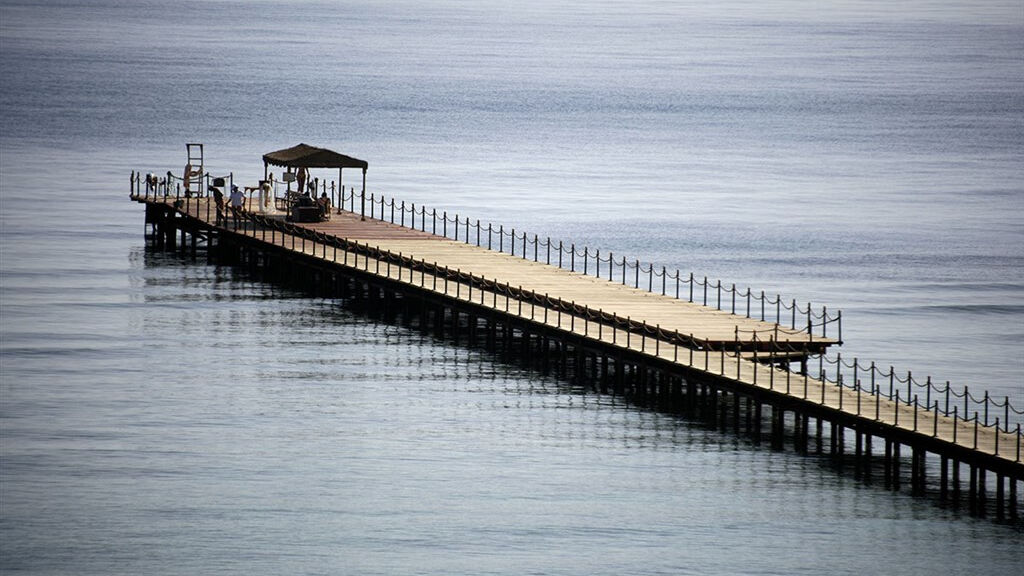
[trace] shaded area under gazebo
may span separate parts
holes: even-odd
[[[337,206],[340,214],[340,199],[344,191],[342,178],[343,168],[358,168],[362,170],[361,218],[365,219],[365,197],[367,162],[328,149],[316,147],[301,143],[292,147],[264,154],[263,159],[265,167],[265,180],[270,165],[291,169],[312,168],[339,168],[339,188],[337,197],[332,198],[332,203]]]

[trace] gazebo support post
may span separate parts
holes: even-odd
[[[343,168],[339,167],[339,177],[338,196],[336,204],[337,210],[337,214],[342,214],[343,192],[343,181],[342,176],[343,172]]]
[[[361,204],[361,220],[365,220],[365,195],[366,173],[365,167],[362,172],[362,179]]]

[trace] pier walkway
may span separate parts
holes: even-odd
[[[717,348],[738,343],[743,349],[753,348],[755,335],[760,334],[763,339],[777,338],[795,348],[807,347],[814,352],[819,352],[838,341],[755,319],[738,315],[558,267],[497,251],[376,220],[361,221],[358,215],[343,212],[327,222],[303,225],[308,229],[379,249],[393,255],[401,255],[533,293],[546,295],[651,326],[660,326],[661,330],[689,336],[697,345]]]
[[[745,315],[721,309],[721,283],[714,308],[671,295],[680,293],[678,272],[674,290],[665,287],[670,276],[662,271],[660,291],[655,287],[653,266],[647,291],[638,287],[641,267],[637,262],[634,286],[626,284],[627,261],[616,274],[612,256],[606,258],[608,273],[568,270],[537,254],[553,245],[534,241],[531,255],[524,234],[519,255],[480,246],[480,226],[476,225],[476,242],[470,243],[469,221],[460,240],[344,211],[325,222],[297,225],[279,218],[248,214],[218,224],[212,201],[206,198],[177,198],[145,194],[133,187],[132,198],[147,205],[147,221],[162,229],[160,235],[173,245],[176,233],[210,243],[226,243],[260,254],[265,265],[283,259],[332,275],[336,273],[365,288],[421,299],[472,319],[471,331],[483,320],[492,336],[498,326],[543,340],[545,354],[550,343],[576,354],[575,370],[620,391],[695,404],[715,419],[752,429],[759,436],[763,405],[771,412],[772,443],[780,445],[790,435],[797,450],[808,450],[815,425],[818,451],[822,450],[824,422],[831,452],[842,457],[847,450],[844,432],[854,431],[853,455],[858,472],[869,477],[879,458],[872,459],[872,438],[885,440],[881,471],[887,485],[900,486],[900,445],[911,448],[910,482],[915,492],[925,491],[926,453],[938,454],[939,491],[959,497],[961,465],[970,477],[969,502],[984,507],[987,489],[994,489],[997,514],[1018,515],[1017,483],[1024,482],[1021,427],[1010,428],[1010,402],[1005,402],[1003,421],[989,422],[989,400],[986,394],[983,421],[976,409],[971,416],[966,389],[961,399],[947,387],[933,392],[930,382],[924,398],[911,389],[911,381],[873,371],[850,380],[828,380],[822,358],[826,349],[840,340],[815,334],[809,306],[806,330],[797,329],[795,302],[790,310],[794,319],[788,326],[778,320],[784,315],[776,312],[774,322],[752,317],[749,289],[746,293]],[[808,364],[816,357],[819,363],[816,375]],[[732,310],[736,309],[736,290],[731,290]],[[692,277],[683,287],[693,295]],[[707,302],[707,280],[700,286]],[[761,297],[761,318],[767,301]],[[593,267],[603,266],[599,255]],[[782,307],[778,297],[769,303]],[[822,325],[830,318],[823,310]]]

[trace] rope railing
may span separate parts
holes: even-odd
[[[712,282],[706,276],[700,279],[692,273],[685,275],[678,269],[671,273],[667,267],[616,256],[610,251],[602,254],[601,250],[554,240],[500,225],[485,223],[423,206],[371,193],[367,200],[367,217],[430,233],[455,240],[562,268],[640,289],[715,308],[732,314],[788,326],[793,330],[828,339],[830,325],[834,325],[836,341],[842,341],[842,311],[830,313],[825,306],[816,312],[810,303],[800,307],[794,299],[787,303],[777,294],[773,299],[763,291],[756,293],[749,288],[739,290],[734,283],[727,286],[719,280]],[[355,212],[354,202],[349,211]]]
[[[141,171],[132,171],[130,182],[132,195],[139,194],[143,199],[173,196],[177,199],[193,196],[202,197],[208,196],[209,188],[216,179],[223,179],[226,183],[222,191],[228,193],[234,184],[233,172],[223,176],[216,176],[209,172],[205,172],[191,181],[200,180],[203,184],[200,189],[184,191],[185,179],[168,171],[163,175],[149,174],[143,175]],[[312,183],[317,193],[329,194],[332,202],[337,202],[339,211],[343,205],[348,204],[347,210],[355,212],[355,200],[359,195],[351,187],[348,192],[332,180],[313,179]],[[298,189],[292,190],[288,187],[281,189],[289,183],[271,178],[274,199],[280,201],[288,201],[288,193],[295,195],[303,194]]]
[[[992,398],[986,391],[983,398],[974,398],[965,386],[963,393],[954,392],[947,381],[944,388],[935,386],[929,377],[925,384],[918,383],[909,373],[905,379],[897,375],[891,366],[887,374],[872,364],[868,367],[862,366],[856,358],[852,363],[838,355],[834,360],[823,355],[811,353],[806,344],[798,345],[777,339],[774,334],[768,341],[767,359],[774,360],[774,356],[783,353],[795,353],[802,357],[819,359],[819,381],[843,388],[848,388],[863,392],[863,379],[870,378],[868,393],[947,416],[959,415],[959,406],[951,406],[949,396],[964,398],[964,414],[969,414],[973,406],[976,413],[984,416],[979,425],[1012,434],[1010,421],[1024,413],[1011,405],[1007,396],[1001,401]],[[419,271],[442,276],[451,281],[469,284],[469,290],[489,290],[499,295],[558,312],[570,314],[586,322],[598,322],[600,331],[607,327],[615,334],[620,330],[627,334],[640,336],[641,351],[652,345],[656,351],[663,344],[677,348],[674,355],[678,359],[678,348],[682,347],[685,354],[718,352],[735,358],[739,364],[743,347],[737,337],[732,350],[724,343],[716,347],[715,343],[625,317],[517,287],[434,264],[417,262],[411,258],[359,245],[347,240],[340,241],[348,243],[348,250]],[[336,242],[328,235],[317,236],[308,229],[276,220],[256,216],[264,221],[260,224],[280,228],[290,234],[303,235],[309,239],[324,242]],[[831,378],[825,364],[839,368],[844,367],[853,371],[853,378],[848,378],[840,373]],[[882,376],[888,377],[891,384],[888,395],[875,380]],[[945,404],[932,401],[932,391],[945,393]],[[1001,408],[1005,413],[990,424],[990,411]],[[907,385],[907,391],[901,400],[895,385]],[[754,342],[766,343],[755,331],[752,338]],[[756,361],[759,347],[755,346],[754,353]]]
[[[189,183],[194,183],[199,187],[195,191],[188,188],[182,189],[187,180],[168,171],[162,177],[151,173],[144,177],[141,172],[132,171],[131,180],[132,193],[142,193],[144,198],[163,196],[164,197],[174,196],[177,198],[194,196],[201,197],[207,196],[209,188],[215,181],[220,180],[226,182],[223,186],[226,193],[234,183],[232,172],[222,176],[216,176],[208,171],[188,180]]]
[[[821,379],[840,386],[850,387],[867,385],[873,394],[880,394],[891,400],[898,399],[902,391],[902,402],[908,405],[921,406],[948,416],[958,413],[963,415],[974,413],[981,415],[983,426],[989,426],[994,417],[997,427],[1002,423],[1003,431],[1009,433],[1011,421],[1019,421],[1024,414],[1024,410],[1017,409],[1010,402],[1009,395],[1000,399],[994,398],[985,390],[981,396],[973,395],[967,385],[961,391],[953,389],[949,381],[937,385],[929,375],[923,382],[913,376],[909,370],[905,377],[898,375],[891,365],[887,370],[880,368],[873,362],[865,365],[856,358],[851,362],[845,361],[839,353],[834,359],[823,355],[816,355],[819,364],[818,369]]]
[[[807,348],[780,339],[773,333],[766,340],[755,331],[747,331],[752,333],[751,340],[763,344],[754,350],[766,347],[776,354],[798,353],[803,352],[808,362],[817,361],[817,379],[840,387],[866,391],[872,395],[876,395],[911,406],[922,407],[949,417],[977,413],[983,426],[990,426],[994,420],[997,430],[1012,434],[1011,422],[1020,423],[1024,412],[1011,404],[1009,395],[1000,399],[992,397],[987,390],[980,396],[973,395],[966,385],[961,391],[954,390],[949,381],[937,385],[929,375],[923,382],[914,377],[911,371],[907,371],[905,376],[896,372],[892,365],[885,369],[872,362],[865,364],[855,357],[852,361],[837,353],[834,358],[824,354],[807,353]],[[737,341],[743,331],[737,328]]]
[[[261,231],[263,241],[269,229],[272,234],[269,242],[277,244],[275,233],[280,232],[282,240],[286,235],[292,238],[292,248],[306,251],[305,244],[294,244],[298,240],[312,242],[315,255],[317,242],[324,248],[341,249],[344,254],[351,253],[389,264],[395,264],[414,272],[424,272],[447,280],[466,284],[469,289],[486,290],[531,306],[540,306],[554,312],[568,314],[574,323],[576,318],[583,322],[591,322],[599,325],[598,330],[607,328],[641,336],[641,349],[645,348],[649,340],[652,346],[660,347],[662,343],[704,351],[714,351],[716,344],[687,335],[667,330],[625,317],[554,297],[480,276],[425,261],[418,261],[408,256],[394,254],[376,247],[337,237],[279,220],[246,212],[245,217],[252,225],[225,226],[229,230],[249,232]],[[728,352],[726,344],[720,344],[718,351]]]
[[[287,236],[291,238],[291,248],[306,251],[306,242],[311,241],[315,256],[319,245],[323,259],[330,248],[337,263],[337,250],[342,250],[346,263],[348,251],[363,259],[365,265],[371,257],[377,265],[398,266],[400,280],[403,270],[431,275],[435,281],[465,285],[470,296],[476,290],[482,306],[489,292],[495,303],[499,296],[505,299],[506,312],[514,299],[520,315],[524,306],[530,306],[530,320],[536,320],[538,306],[547,324],[549,314],[558,314],[558,326],[562,327],[561,314],[569,315],[569,329],[576,334],[576,322],[581,323],[584,337],[594,335],[607,342],[606,332],[611,330],[611,342],[631,348],[633,337],[639,337],[641,353],[653,347],[655,356],[663,357],[661,350],[672,350],[672,361],[687,361],[689,366],[700,367],[703,354],[703,370],[728,377],[726,358],[735,358],[737,378],[741,372],[744,352],[739,336],[741,332],[751,332],[754,364],[766,359],[771,369],[769,378],[785,378],[787,394],[793,377],[804,378],[805,394],[810,370],[798,375],[788,368],[779,370],[774,367],[781,360],[787,361],[795,356],[818,361],[818,381],[858,392],[858,404],[866,383],[868,396],[889,401],[953,418],[954,423],[972,422],[975,426],[1018,435],[1018,448],[1022,434],[1020,422],[1012,429],[1009,423],[1024,413],[1011,405],[1008,397],[998,401],[985,391],[982,397],[974,396],[965,385],[962,392],[953,390],[948,381],[943,385],[935,385],[929,376],[923,384],[908,372],[905,378],[890,367],[887,372],[872,363],[864,366],[858,359],[844,360],[840,353],[833,359],[809,349],[806,342],[792,343],[782,337],[793,334],[778,326],[764,339],[759,332],[736,329],[735,343],[713,342],[615,314],[487,278],[389,251],[319,232],[278,219],[244,211],[236,220],[223,219],[223,229],[244,233],[261,233],[265,242],[270,231],[270,243],[284,245]],[[211,202],[197,198],[183,198],[175,207],[189,215],[193,209],[200,218],[205,205],[207,223],[210,219]],[[158,198],[155,191],[141,191],[133,185],[132,198]],[[821,387],[821,403],[825,403],[825,387]],[[718,359],[719,366],[712,366],[712,359]],[[752,374],[757,384],[757,369]]]
[[[367,199],[367,217],[502,252],[629,286],[668,296],[750,318],[785,326],[794,331],[828,339],[829,325],[835,324],[835,340],[842,342],[842,315],[840,310],[830,314],[825,306],[818,313],[810,303],[800,307],[795,299],[785,303],[779,294],[772,298],[763,291],[756,293],[749,288],[740,291],[735,284],[726,285],[720,280],[712,282],[705,275],[701,280],[693,273],[685,275],[678,269],[671,273],[665,266],[658,267],[651,263],[643,263],[638,259],[618,258],[610,251],[603,255],[601,251],[540,237],[500,225],[486,224],[441,211],[371,193]],[[357,213],[356,198],[361,195],[352,188],[347,194],[344,188],[337,189],[335,182],[329,181],[329,189],[332,199],[338,191],[337,209]],[[174,187],[176,199],[181,197],[181,179],[168,172],[163,190],[166,197]],[[141,173],[133,173],[133,190],[142,190],[138,183]],[[323,192],[328,193],[328,181],[324,179],[317,187]],[[274,196],[280,198],[279,181],[274,180]]]

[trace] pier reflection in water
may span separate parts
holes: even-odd
[[[878,567],[865,550],[912,549],[913,558],[890,553],[887,562],[899,573],[958,572],[984,566],[1006,573],[1018,565],[1020,536],[1014,529],[935,506],[932,501],[864,485],[821,459],[755,446],[750,439],[541,374],[479,348],[470,348],[249,277],[234,269],[183,262],[176,255],[135,252],[122,334],[111,338],[112,350],[76,356],[56,380],[31,370],[32,358],[15,355],[5,376],[19,384],[5,395],[5,411],[20,423],[45,418],[51,433],[34,436],[21,424],[10,424],[5,456],[5,521],[20,527],[12,556],[88,574],[109,573],[121,564],[152,573],[205,569],[222,562],[241,563],[259,572],[298,572],[335,564],[353,572],[544,572],[583,574],[651,571],[775,573],[814,570],[825,556],[834,574],[855,574]],[[104,308],[71,306],[64,310],[66,322],[102,323]],[[59,524],[38,516],[41,495],[63,512]],[[118,369],[103,358],[130,355],[137,370]],[[776,555],[771,550],[796,544],[808,553]],[[118,554],[103,552],[115,540]]]
[[[556,374],[594,383],[599,391],[630,395],[675,410],[697,413],[715,425],[741,427],[759,442],[767,418],[772,448],[783,449],[789,420],[796,451],[808,452],[812,434],[819,454],[825,448],[824,425],[829,427],[827,450],[841,466],[848,458],[847,431],[853,435],[854,472],[870,482],[877,464],[872,454],[873,437],[885,440],[881,469],[885,486],[899,490],[903,481],[904,451],[910,451],[909,484],[914,495],[927,492],[928,451],[939,456],[939,495],[958,506],[962,491],[961,476],[965,474],[970,511],[985,515],[993,476],[996,519],[1018,517],[1018,482],[1021,478],[1020,437],[997,420],[989,426],[987,392],[984,428],[977,414],[970,421],[931,401],[930,378],[923,411],[908,375],[907,394],[901,403],[899,392],[883,400],[872,363],[869,389],[863,390],[854,361],[851,390],[838,374],[831,385],[819,360],[820,380],[797,374],[797,386],[791,389],[792,372],[756,364],[760,340],[740,341],[742,316],[706,316],[709,308],[589,279],[521,258],[424,234],[412,243],[368,244],[253,215],[223,227],[213,227],[209,201],[141,191],[133,176],[133,199],[144,203],[156,247],[173,250],[177,246],[195,257],[197,235],[216,248],[208,253],[217,260],[266,271],[272,278],[328,295],[349,298],[389,314],[402,310],[416,324],[439,335],[466,333],[470,342],[477,341],[482,320],[487,348],[520,349],[523,355],[537,359],[546,375],[556,354]],[[378,242],[420,232],[348,216]],[[697,339],[676,327],[665,332],[654,320],[679,322],[702,331]],[[611,306],[609,314],[586,305],[595,300]],[[760,350],[772,365],[776,362],[774,339],[770,350]],[[735,323],[736,341],[723,337]],[[649,305],[635,306],[645,300],[662,305],[656,311]],[[497,281],[518,276],[519,284]],[[533,288],[536,282],[545,286],[543,295]],[[624,341],[617,341],[617,330],[622,329]],[[742,349],[755,356],[745,361]],[[437,252],[424,261],[423,252]],[[890,370],[890,387],[897,382]],[[632,308],[635,316],[621,316]]]

